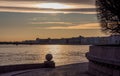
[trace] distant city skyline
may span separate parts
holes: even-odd
[[[86,37],[93,36],[105,36],[105,34],[101,32],[100,27],[99,20],[98,22],[97,17],[95,9],[95,0],[54,0],[20,0],[22,1],[16,0],[0,0],[0,41],[20,41],[28,39],[33,39],[37,37],[44,38],[62,38],[75,37],[81,35]]]

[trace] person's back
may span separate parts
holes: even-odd
[[[53,61],[51,61],[53,57],[52,54],[47,54],[46,56],[46,60],[48,61],[44,61],[44,67],[47,68],[55,68],[55,62]]]

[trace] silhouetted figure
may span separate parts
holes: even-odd
[[[52,54],[47,54],[45,58],[46,58],[47,61],[44,61],[44,67],[47,68],[55,68],[55,62],[53,61],[52,60],[53,57]]]

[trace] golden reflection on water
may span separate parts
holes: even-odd
[[[61,49],[64,48],[60,45],[43,45],[42,48],[44,48],[44,51],[43,49],[42,54],[40,49],[39,54],[40,52],[40,54],[45,55],[43,56],[39,59],[43,58],[41,59],[44,60],[45,60],[45,57],[46,54],[52,54],[53,56],[53,60],[57,60],[58,54],[61,55]],[[41,48],[41,46],[39,47],[40,48]]]
[[[56,65],[61,65],[67,64],[71,63],[69,64],[74,63],[76,63],[84,61],[86,61],[86,58],[84,56],[85,52],[87,52],[88,48],[88,46],[84,46],[80,45],[82,46],[78,45],[39,45],[39,49],[37,49],[37,53],[39,53],[39,61],[42,62],[40,61],[44,62],[45,60],[45,55],[48,54],[52,54],[53,56],[53,60],[55,61]]]
[[[49,48],[48,49],[48,53],[52,54],[56,54],[61,52],[62,46],[60,45],[49,45],[45,47]]]
[[[67,51],[66,50],[65,51],[66,47],[62,45],[49,45],[45,46],[47,49],[45,53],[45,54],[49,54],[48,53],[53,55],[53,61],[55,61],[56,65],[61,64],[64,64],[64,62],[69,62],[69,60],[65,55]],[[63,63],[61,63],[61,62],[62,62]]]
[[[45,55],[49,53],[53,55],[53,60],[55,61],[56,65],[62,65],[74,63],[84,62],[87,61],[85,57],[85,53],[88,52],[89,46],[81,45],[21,45],[17,46],[11,45],[12,46],[5,45],[4,46],[0,46],[1,47],[0,50],[0,65],[7,65],[22,64],[38,63],[43,63],[45,60]]]

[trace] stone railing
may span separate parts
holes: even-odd
[[[40,68],[38,69],[43,68],[55,68],[55,62],[53,61],[52,60],[53,57],[52,54],[48,54],[44,57],[46,58],[46,62],[45,60],[44,63],[28,64],[24,64],[12,65],[4,66],[0,66],[0,74],[3,73],[11,72],[16,71],[26,70],[31,69],[36,69]]]
[[[90,46],[90,50],[86,55],[87,59],[88,57],[89,63],[89,73],[96,76],[120,76],[120,68],[119,70],[120,66],[120,47],[118,46]]]

